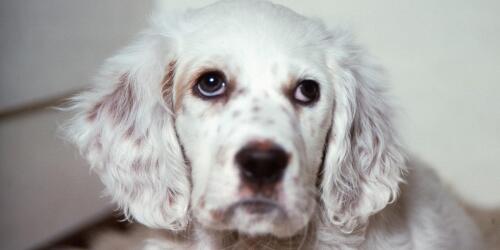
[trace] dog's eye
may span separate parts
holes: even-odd
[[[227,85],[223,75],[219,72],[207,72],[200,76],[197,81],[194,89],[196,93],[202,97],[209,98],[216,97],[221,95],[225,92]]]
[[[312,104],[314,102],[318,100],[319,96],[319,87],[318,83],[312,80],[301,80],[297,86],[294,91],[294,98],[297,103],[304,105]]]

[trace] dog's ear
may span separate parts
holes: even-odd
[[[68,124],[66,134],[78,147],[105,184],[107,191],[125,212],[127,218],[131,217],[147,226],[175,230],[183,230],[188,222],[188,210],[190,190],[187,169],[173,124],[173,116],[170,105],[175,66],[175,47],[168,37],[152,32],[145,32],[137,41],[107,61],[97,81],[97,85],[90,90],[73,98],[72,108],[78,113]]]
[[[332,34],[330,48],[327,58],[332,74],[335,94],[332,128],[327,141],[321,184],[321,197],[325,214],[328,221],[338,226],[344,233],[349,233],[367,224],[369,216],[384,208],[387,204],[396,199],[405,170],[404,155],[391,120],[394,114],[385,96],[381,69],[371,62],[363,50],[353,43],[349,34],[343,31],[339,31]]]

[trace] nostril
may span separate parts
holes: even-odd
[[[246,146],[237,153],[236,157],[236,161],[241,170],[241,173],[244,179],[251,182],[263,182],[270,183],[279,181],[288,163],[288,155],[281,147],[265,142],[263,143],[253,143]]]

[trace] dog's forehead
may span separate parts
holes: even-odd
[[[306,60],[317,60],[319,56],[315,56],[324,45],[323,43],[329,35],[322,24],[314,20],[309,19],[285,7],[262,1],[222,1],[201,9],[192,10],[185,13],[183,26],[185,29],[180,42],[184,51],[199,56],[220,55],[227,55],[238,56],[247,63],[252,60],[262,63],[271,59],[278,61],[290,61],[290,58]]]
[[[283,6],[270,3],[266,1],[254,1],[231,0],[227,1],[220,1],[206,7],[198,9],[193,9],[185,13],[183,20],[185,30],[192,31],[199,29],[209,29],[213,27],[220,30],[251,30],[253,29],[261,31],[269,30],[274,32],[281,31],[285,34],[291,35],[295,34],[299,35],[305,31],[309,31],[323,28],[322,24],[307,18]]]

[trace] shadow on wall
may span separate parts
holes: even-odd
[[[438,174],[439,178],[443,184],[445,189],[447,189],[451,194],[461,205],[477,224],[482,234],[483,239],[486,243],[487,249],[496,250],[500,250],[500,207],[485,208],[471,203],[463,199],[461,195],[455,191],[454,187],[445,182],[442,177]],[[429,168],[435,170],[436,168],[427,162],[416,156],[412,155],[411,159],[415,162],[417,166]]]
[[[467,212],[471,215],[478,225],[483,235],[485,241],[489,243],[490,249],[494,250],[495,249],[500,249],[500,208],[486,209],[481,208],[465,203],[465,207]]]

